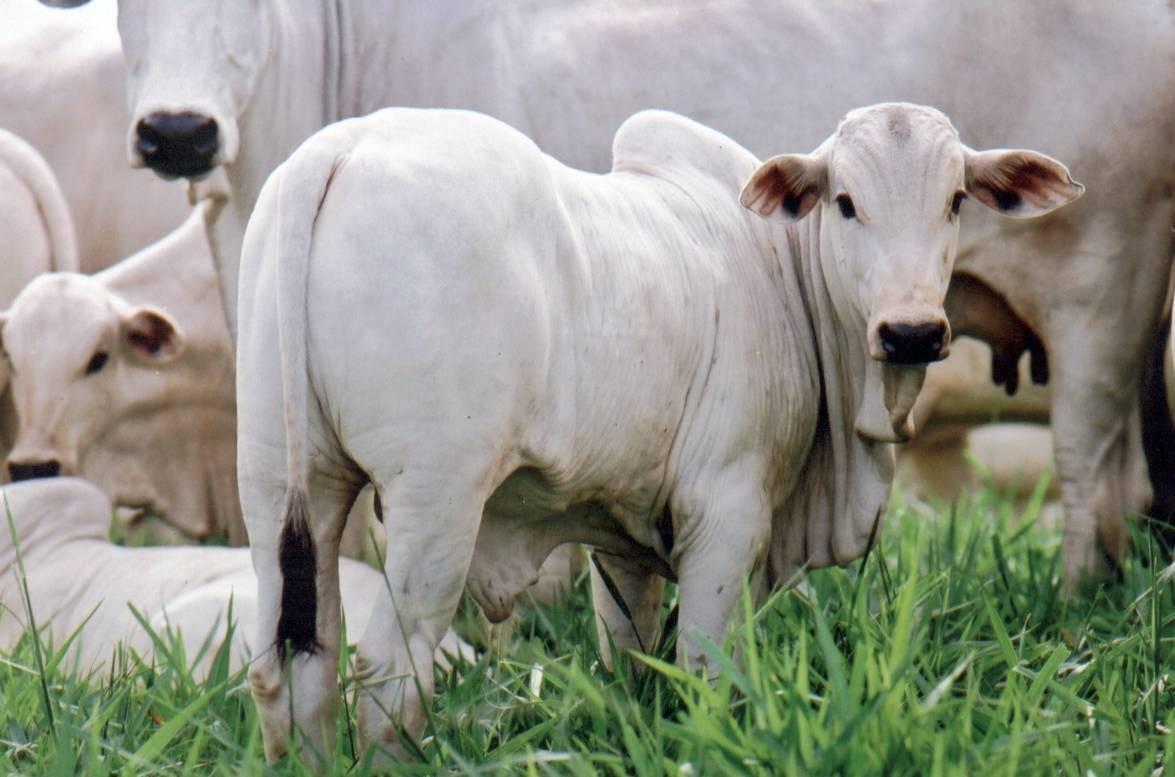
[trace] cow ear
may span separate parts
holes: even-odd
[[[182,354],[184,347],[184,337],[176,324],[166,313],[153,307],[143,306],[129,311],[122,319],[122,338],[132,353],[141,360],[156,365],[171,362]]]
[[[786,222],[799,220],[812,210],[823,194],[826,180],[826,167],[823,158],[815,155],[779,155],[766,160],[751,176],[741,191],[739,200],[744,207],[766,217],[780,210]]]
[[[1030,218],[1044,215],[1079,198],[1086,188],[1073,180],[1066,166],[1051,157],[1030,150],[988,150],[978,152],[965,148],[965,183],[967,192],[980,202],[1004,215],[1016,218]]]

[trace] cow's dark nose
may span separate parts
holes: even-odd
[[[61,466],[59,462],[55,460],[50,461],[23,463],[10,462],[8,467],[12,481],[19,481],[43,478],[50,478],[60,476]]]
[[[948,329],[944,321],[914,324],[898,323],[883,323],[879,326],[878,333],[885,355],[886,361],[899,364],[919,364],[937,361],[944,358],[949,339]]]
[[[140,120],[136,126],[136,148],[147,166],[166,177],[195,177],[204,175],[211,171],[213,158],[219,147],[219,135],[217,122],[213,118],[190,112],[173,113],[155,112]]]

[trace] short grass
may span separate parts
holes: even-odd
[[[564,606],[530,614],[509,634],[493,633],[481,660],[440,677],[429,728],[416,761],[397,767],[396,773],[635,775],[789,774],[882,775],[1175,775],[1175,582],[1162,578],[1142,532],[1122,585],[1070,599],[1059,594],[1059,533],[1037,525],[1039,498],[1022,511],[988,491],[939,511],[895,501],[878,549],[849,568],[815,571],[805,584],[773,595],[730,636],[739,661],[715,647],[722,678],[713,686],[676,668],[669,648],[630,661],[646,668],[630,683],[623,668],[609,673],[599,662],[585,580],[580,581]],[[296,759],[265,767],[255,712],[240,674],[230,677],[221,665],[207,682],[197,684],[182,670],[183,654],[174,644],[148,664],[126,655],[111,657],[115,668],[85,679],[66,673],[28,637],[12,655],[0,657],[0,772],[28,774],[306,774],[310,770]],[[353,689],[343,683],[336,751],[325,768],[331,774],[371,773],[352,736]]]

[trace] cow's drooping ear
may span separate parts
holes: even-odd
[[[791,222],[803,218],[818,202],[826,185],[826,167],[823,157],[814,155],[779,155],[766,160],[751,176],[741,191],[739,200],[744,207],[766,217],[779,210],[785,221]]]
[[[154,364],[162,364],[172,361],[182,354],[184,347],[184,336],[175,323],[164,311],[148,306],[131,309],[122,319],[122,337],[130,351],[139,359]]]
[[[1051,157],[1030,150],[988,150],[978,152],[965,148],[965,184],[967,192],[978,201],[1004,215],[1016,218],[1030,218],[1044,215],[1079,198],[1086,188],[1072,178],[1066,166]]]

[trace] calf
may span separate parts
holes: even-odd
[[[82,632],[70,651],[68,665],[83,672],[100,669],[120,643],[149,661],[155,645],[130,608],[135,607],[158,634],[169,628],[182,639],[194,676],[205,677],[227,626],[230,600],[235,627],[229,670],[246,665],[254,651],[251,644],[257,613],[256,578],[246,549],[212,548],[123,548],[107,541],[113,505],[101,490],[82,479],[64,478],[7,485],[0,490],[0,505],[11,515],[27,579],[32,612],[38,628],[51,646],[61,647],[77,629]],[[0,650],[11,651],[28,627],[26,606],[20,589],[13,536],[6,525],[0,533]],[[370,567],[344,558],[340,563],[340,591],[351,634],[361,634],[371,610],[370,589],[382,584],[382,576]],[[446,654],[472,658],[472,649],[449,631],[437,653],[438,661],[448,661]],[[211,637],[217,639],[204,654],[199,650]]]
[[[600,626],[620,649],[653,645],[663,576],[680,584],[679,659],[692,667],[704,659],[696,636],[721,642],[746,578],[757,595],[804,567],[848,562],[865,552],[884,512],[894,467],[890,443],[904,438],[927,363],[945,356],[950,336],[943,307],[958,241],[959,206],[966,196],[1015,218],[1045,214],[1083,192],[1060,163],[1030,151],[971,151],[940,112],[905,103],[854,111],[816,152],[758,160],[727,137],[672,113],[646,112],[627,120],[614,139],[612,174],[598,176],[565,168],[507,125],[475,113],[392,109],[330,127],[308,141],[268,179],[247,229],[242,260],[238,364],[239,456],[242,502],[259,580],[258,646],[269,646],[249,670],[269,760],[281,757],[294,724],[312,747],[329,752],[339,638],[338,536],[356,490],[371,481],[379,497],[388,533],[387,577],[359,648],[359,667],[370,680],[359,702],[360,734],[367,744],[397,749],[397,725],[417,736],[434,686],[428,663],[465,586],[492,620],[504,618],[551,548],[570,541],[595,546],[625,608],[594,588]]]
[[[225,530],[238,545],[245,540],[236,487],[234,366],[232,346],[221,310],[206,231],[219,206],[208,199],[197,206],[182,227],[142,252],[92,277],[71,272],[47,274],[34,279],[0,317],[0,333],[20,427],[6,465],[14,480],[57,475],[82,475],[100,485],[119,506],[137,507],[158,515],[193,538]]]

